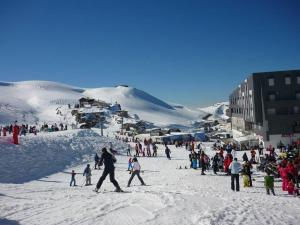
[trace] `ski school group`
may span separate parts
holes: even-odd
[[[101,166],[104,165],[104,167],[102,175],[97,183],[96,187],[94,191],[98,192],[101,187],[101,186],[108,174],[110,179],[110,180],[113,184],[116,187],[115,192],[123,192],[115,178],[115,168],[114,163],[118,162],[117,161],[117,160],[113,153],[112,148],[108,149],[104,147],[102,151],[100,158],[96,152],[95,157],[95,162],[94,169],[101,169]],[[132,160],[130,157],[130,162],[128,168],[128,172],[129,170],[131,175],[128,181],[127,187],[130,187],[130,185],[134,177],[137,176],[143,186],[146,185],[143,180],[140,174],[141,170],[141,167],[138,161],[136,156],[134,156]],[[84,177],[85,175],[85,186],[87,186],[91,185],[91,181],[92,171],[90,164],[87,164],[86,168],[85,168],[83,173],[81,173]],[[70,186],[76,186],[76,182],[75,177],[76,173],[72,169],[71,176]],[[83,182],[81,186],[83,186],[84,184]]]
[[[134,177],[137,176],[140,181],[142,186],[146,185],[142,178],[140,174],[141,172],[141,167],[138,161],[137,157],[146,157],[145,150],[147,150],[147,157],[157,157],[157,148],[156,144],[152,143],[151,139],[147,141],[145,138],[144,143],[144,149],[141,143],[136,139],[135,150],[136,154],[131,158],[131,147],[129,143],[126,152],[129,157],[128,164],[128,170],[131,175],[126,186],[129,187]],[[123,192],[115,178],[115,168],[114,163],[118,162],[114,154],[116,153],[113,149],[111,142],[110,144],[109,150],[105,147],[101,150],[102,152],[100,158],[96,152],[94,159],[95,163],[94,165],[94,169],[100,169],[104,164],[104,167],[102,175],[97,183],[96,187],[94,191],[98,192],[101,187],[104,180],[109,175],[110,180],[116,188],[114,192]],[[85,168],[83,173],[76,173],[72,169],[71,176],[70,186],[77,186],[75,178],[76,174],[81,174],[85,176],[85,180],[81,187],[84,185],[87,186],[92,185],[91,183],[92,169],[90,164],[87,164],[86,168]],[[168,146],[165,144],[165,150],[166,158],[170,160],[171,156],[170,157],[171,152]],[[152,153],[151,151],[151,147],[152,145]]]

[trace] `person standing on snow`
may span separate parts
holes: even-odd
[[[207,175],[204,173],[206,168],[205,163],[205,154],[203,150],[200,155],[201,170],[201,175]]]
[[[171,159],[170,154],[171,152],[167,145],[165,145],[166,149],[165,147],[165,153],[168,159],[170,160]]]
[[[19,130],[19,126],[17,125],[17,121],[15,121],[15,125],[13,127],[13,143],[15,144],[19,144],[18,140]]]
[[[100,159],[97,153],[96,153],[94,158],[95,164],[94,169],[98,169],[97,168],[98,165],[100,170],[99,159]]]
[[[158,148],[155,144],[154,142],[152,146],[154,147],[152,147],[153,149],[153,157],[157,157],[157,150]]]
[[[96,186],[95,191],[98,192],[103,182],[108,174],[110,175],[110,180],[114,185],[116,188],[115,192],[122,192],[122,191],[118,183],[115,179],[115,175],[114,171],[115,171],[114,163],[117,161],[114,155],[110,152],[104,147],[102,150],[102,154],[100,158],[100,163],[101,165],[104,161],[104,169],[103,173],[98,182]]]
[[[219,162],[220,158],[219,160],[219,155],[217,152],[213,158],[213,170],[214,174],[217,174]]]
[[[240,188],[239,183],[239,173],[241,169],[241,165],[240,164],[237,160],[237,158],[234,158],[234,162],[233,160],[229,166],[230,171],[231,169],[231,188],[233,191],[236,190],[238,192]],[[236,183],[236,185],[233,184]]]
[[[83,176],[86,176],[86,182],[85,186],[91,185],[91,175],[92,177],[91,171],[90,164],[87,164],[87,166],[84,171],[83,174]]]
[[[138,156],[139,158],[139,147],[137,143],[136,142],[135,149],[137,158]]]
[[[140,172],[141,168],[136,157],[134,157],[133,160],[132,165],[131,176],[128,182],[127,188],[128,187],[130,187],[130,185],[135,175],[137,175],[137,176],[141,183],[141,185],[145,185],[144,181],[143,180],[140,175]]]
[[[128,144],[127,149],[127,156],[131,156],[131,148],[130,144]]]
[[[267,195],[270,195],[270,189],[272,193],[275,197],[274,186],[274,178],[275,177],[271,176],[270,172],[267,172],[267,174],[264,178],[264,187],[265,185]]]
[[[74,170],[72,170],[71,177],[70,185],[71,187],[73,182],[75,184],[72,186],[77,186],[76,183],[75,176],[76,174]]]

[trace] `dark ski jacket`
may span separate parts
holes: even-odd
[[[103,152],[100,159],[100,164],[101,166],[104,162],[105,167],[104,170],[108,170],[111,171],[115,169],[114,164],[117,160],[116,161],[115,155],[114,157],[111,153],[107,152]]]
[[[95,162],[98,162],[99,160],[99,156],[96,154],[94,158]]]

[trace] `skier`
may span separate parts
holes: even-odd
[[[99,162],[99,158],[100,159],[97,153],[96,153],[94,158],[95,162],[94,170],[95,168],[96,170]],[[99,168],[100,170],[100,165]]]
[[[132,168],[131,172],[131,176],[128,182],[127,188],[128,187],[130,187],[131,182],[133,179],[136,174],[141,183],[141,185],[145,185],[144,181],[143,180],[140,175],[140,170],[141,168],[139,163],[138,162],[137,158],[135,158],[137,157],[133,158]]]
[[[17,125],[17,121],[15,121],[15,125],[13,127],[13,143],[15,144],[19,144],[18,140],[19,130],[19,126]]]
[[[238,193],[239,189],[239,174],[241,167],[240,163],[237,160],[237,158],[234,158],[234,162],[233,160],[229,166],[230,171],[231,169],[231,188],[233,191],[236,190]],[[236,187],[235,189],[234,181],[236,182]]]
[[[151,157],[151,154],[150,145],[149,143],[146,147],[147,153],[147,157]]]
[[[114,164],[116,161],[116,160],[115,156],[104,147],[102,150],[102,154],[100,158],[100,161],[101,165],[104,161],[104,165],[105,165],[103,173],[98,182],[96,186],[95,191],[98,192],[103,182],[108,174],[110,175],[110,180],[114,185],[116,188],[115,192],[122,192],[122,191],[117,181],[116,181],[114,176],[116,175],[114,173],[115,169]]]
[[[157,148],[158,148],[154,143],[152,149],[153,147],[153,157],[157,157]]]
[[[214,174],[217,174],[219,161],[219,155],[217,152],[213,158],[213,170]]]
[[[270,195],[270,189],[272,193],[275,197],[274,186],[274,177],[270,175],[270,172],[267,172],[267,174],[264,178],[264,184],[266,189],[267,195]]]
[[[250,162],[248,160],[248,162],[246,161],[243,166],[243,173],[249,177],[249,186],[252,187],[252,184],[251,171],[252,166]]]
[[[192,164],[191,162],[191,166],[193,169],[197,169],[197,159],[196,154],[193,154],[192,152],[191,156],[191,160]]]
[[[91,175],[92,177],[91,171],[90,164],[87,164],[87,166],[84,171],[83,174],[83,176],[86,176],[86,182],[85,186],[91,185]]]
[[[137,143],[135,146],[136,156],[139,157],[139,147]]]
[[[128,161],[128,171],[130,171],[132,167],[132,158],[130,157]],[[136,158],[136,156],[133,157]]]
[[[127,151],[127,156],[131,156],[131,148],[130,144],[128,144]]]
[[[170,154],[171,152],[167,145],[165,145],[166,149],[165,147],[165,153],[168,159],[170,160],[171,159]]]
[[[71,177],[70,186],[72,186],[73,181],[74,183],[73,187],[74,186],[78,186],[76,184],[75,176],[76,174],[74,170],[72,170]]]
[[[207,175],[203,172],[205,172],[205,167],[206,169],[205,164],[205,155],[204,151],[202,151],[200,157],[201,166],[202,170],[201,171],[201,175]]]

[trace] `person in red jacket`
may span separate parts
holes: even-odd
[[[228,154],[226,154],[224,161],[224,172],[228,173],[226,174],[229,175],[230,175],[229,166],[231,164],[232,160],[232,156],[229,152]]]
[[[17,125],[17,121],[16,121],[14,126],[13,127],[13,143],[15,144],[19,144],[18,140],[19,130],[19,126]]]
[[[282,189],[283,191],[287,191],[287,186],[289,181],[288,178],[288,170],[284,164],[282,165],[280,165],[279,170],[278,168],[281,177],[282,179]]]
[[[296,183],[296,179],[298,175],[298,172],[293,163],[293,162],[290,161],[287,166],[287,170],[289,178],[290,178],[292,179],[294,183]]]

